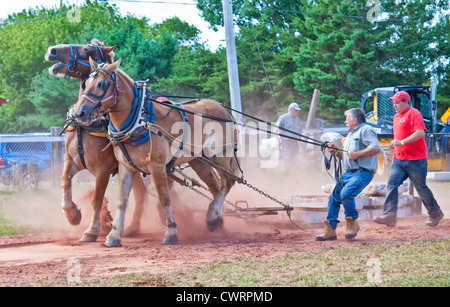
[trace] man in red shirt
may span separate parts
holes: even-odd
[[[408,93],[403,91],[399,91],[389,100],[393,101],[396,112],[393,123],[394,139],[390,145],[394,150],[393,162],[389,179],[388,179],[386,196],[383,215],[374,217],[375,222],[391,226],[395,226],[397,213],[398,199],[398,188],[408,177],[417,191],[429,215],[429,219],[425,224],[428,226],[437,226],[444,215],[436,201],[431,191],[426,184],[427,168],[427,159],[428,153],[425,141],[425,133],[426,129],[422,115],[418,110],[410,106],[410,97]]]

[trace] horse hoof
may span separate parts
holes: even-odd
[[[176,236],[165,236],[165,237],[162,243],[164,245],[174,245],[178,244],[178,237]]]
[[[75,226],[80,224],[82,216],[81,212],[79,209],[75,209],[71,210],[71,209],[66,210],[64,209],[65,214],[67,219],[70,224]]]
[[[89,234],[85,233],[80,240],[80,242],[95,242],[97,239],[97,235],[91,234]]]
[[[117,238],[113,238],[115,239],[107,239],[104,244],[106,245],[104,246],[111,247],[119,247],[123,246],[121,244],[121,239]]]
[[[213,231],[223,226],[223,220],[222,218],[218,218],[216,219],[211,221],[207,221],[207,226],[210,231]]]

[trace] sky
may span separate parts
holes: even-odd
[[[223,28],[218,27],[219,33],[209,29],[209,24],[200,17],[200,13],[196,6],[197,1],[193,0],[118,0],[114,1],[107,1],[111,4],[115,4],[119,9],[122,15],[126,16],[128,12],[138,17],[146,17],[150,19],[150,24],[159,23],[168,18],[176,16],[181,20],[197,27],[202,33],[200,36],[202,42],[204,42],[211,50],[215,50],[221,45],[225,46],[225,34]],[[45,8],[59,7],[61,0],[47,0],[43,1],[29,0],[2,0],[0,6],[0,19],[4,19],[10,14],[21,12],[22,10],[37,7],[47,7]],[[62,3],[80,5],[86,1],[80,0],[63,0]]]

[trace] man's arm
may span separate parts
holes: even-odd
[[[423,129],[418,129],[408,137],[402,140],[395,140],[391,141],[390,145],[393,149],[396,146],[400,146],[415,142],[416,141],[424,137],[425,135],[425,130]]]
[[[382,151],[380,150],[381,149],[368,147],[364,149],[359,151],[347,152],[347,154],[350,160],[356,160],[362,158],[371,156],[379,154]]]

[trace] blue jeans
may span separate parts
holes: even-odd
[[[426,184],[427,168],[427,159],[415,160],[407,161],[409,160],[404,160],[394,159],[387,185],[386,198],[384,205],[384,210],[383,214],[391,217],[395,219],[397,215],[398,197],[398,187],[409,177],[411,182],[419,195],[430,217],[434,218],[438,216],[440,212],[440,208],[435,199],[431,191]]]
[[[344,213],[346,217],[350,217],[357,219],[359,215],[355,205],[355,197],[360,194],[363,189],[370,183],[373,178],[373,173],[365,170],[359,170],[354,172],[350,172],[348,171],[343,174],[339,183],[337,183],[332,194],[330,195],[328,203],[328,212],[327,219],[330,223],[331,228],[336,229],[337,225],[339,222],[338,217],[341,203],[344,208]]]

